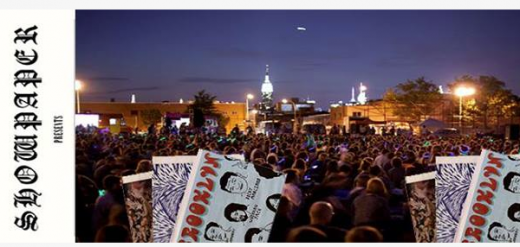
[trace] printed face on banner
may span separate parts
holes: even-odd
[[[152,201],[151,180],[152,172],[144,173],[123,177],[123,186],[125,197],[125,204],[128,216],[130,230],[133,242],[152,242]]]
[[[213,222],[210,222],[206,227],[206,229],[204,233],[204,238],[209,241],[216,242],[231,242],[234,233],[234,229],[229,228],[227,230],[217,223]]]
[[[224,175],[220,180],[220,185],[222,189],[222,190],[235,194],[240,194],[245,193],[248,189],[248,185],[246,180],[244,176],[243,175],[232,172],[228,172],[224,174]]]
[[[457,231],[455,242],[520,242],[519,230],[520,214],[520,163],[516,157],[501,154],[486,150],[481,153],[469,191],[468,197],[463,210],[460,224]]]
[[[498,222],[492,222],[490,226],[488,232],[488,237],[490,240],[502,242],[514,242],[518,233],[518,229],[513,227],[511,229],[507,229],[505,226]]]
[[[520,193],[520,173],[514,172],[509,172],[504,179],[504,189],[509,191],[513,193]]]
[[[508,209],[508,216],[511,221],[516,222],[520,222],[520,203],[513,203]]]
[[[190,178],[178,216],[172,240],[174,242],[267,242],[285,180],[285,176],[270,169],[228,159],[224,156],[200,150],[197,159],[192,168]]]

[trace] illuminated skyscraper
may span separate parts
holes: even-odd
[[[266,67],[265,78],[261,88],[262,98],[262,102],[261,104],[262,110],[270,110],[272,106],[273,102],[273,86],[269,78],[269,65],[266,65]]]
[[[356,88],[352,87],[352,97],[350,101],[350,104],[356,104],[357,102],[355,94],[355,89]]]
[[[358,98],[357,100],[359,104],[364,105],[367,101],[367,96],[366,94],[367,88],[361,81],[359,88],[359,93]]]

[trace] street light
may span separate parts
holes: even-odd
[[[246,97],[246,119],[248,123],[249,121],[249,100],[254,98],[254,95],[250,94],[247,94]]]
[[[77,104],[77,114],[81,113],[80,112],[80,95],[79,93],[82,87],[82,82],[80,80],[76,80],[75,83],[76,98]]]
[[[291,99],[290,103],[292,104],[293,113],[294,115],[293,132],[293,133],[297,133],[296,126],[297,128],[297,123],[296,108],[295,104]],[[289,103],[288,102],[288,100],[286,99],[282,99],[282,103],[285,104]]]
[[[455,89],[455,95],[459,97],[459,127],[462,134],[462,130],[463,112],[463,104],[462,106],[463,97],[468,96],[475,94],[476,90],[472,87],[461,86]]]

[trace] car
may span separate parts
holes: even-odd
[[[458,129],[452,128],[442,128],[440,129],[439,129],[434,132],[433,131],[433,135],[440,137],[455,137],[460,136],[460,132]]]

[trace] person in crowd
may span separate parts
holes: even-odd
[[[292,167],[296,172],[301,181],[301,179],[303,179],[306,168],[306,163],[304,159],[302,159],[300,158],[295,160],[293,165],[292,166]]]
[[[318,183],[322,181],[325,176],[327,167],[326,164],[327,157],[327,153],[325,152],[318,152],[318,157],[315,161],[311,163],[310,168],[309,166],[305,175],[311,177],[311,181],[312,180]]]
[[[287,238],[286,242],[292,242],[296,243],[296,242],[300,243],[305,242],[315,242],[317,243],[322,242],[326,242],[327,240],[327,234],[322,231],[314,227],[307,226],[303,226],[301,227],[295,228],[290,231]]]
[[[356,227],[350,230],[347,234],[345,238],[345,242],[354,243],[380,242],[383,242],[383,237],[381,233],[375,228],[368,226],[359,226],[361,227]]]
[[[104,194],[98,198],[95,204],[92,220],[93,220],[93,225],[96,230],[104,226],[108,223],[110,212],[113,207],[120,206],[124,206],[124,201],[122,189],[120,182],[120,178],[116,176],[112,175],[107,175],[103,180],[103,186],[104,190],[99,194]]]
[[[299,179],[297,171],[294,169],[288,169],[283,171],[286,175],[286,179],[285,183],[283,187],[282,195],[287,197],[294,206],[296,208],[298,208],[302,202],[303,198],[302,192],[300,188],[299,187],[300,179]]]
[[[388,190],[389,190],[393,189],[393,185],[391,181],[386,174],[379,166],[374,166],[376,165],[369,167],[369,175],[371,178],[375,177],[380,179],[384,184],[387,189]]]
[[[388,192],[383,182],[379,178],[375,177],[369,180],[364,194],[360,195],[354,200],[353,205],[354,216],[353,223],[355,226],[368,225],[381,229],[385,228],[390,219],[390,211],[388,199]]]
[[[129,230],[125,227],[121,225],[108,225],[110,226],[105,226],[100,229],[97,233],[95,238],[95,242],[112,242],[119,243],[128,242],[132,242],[130,238]]]
[[[373,166],[374,165],[378,166],[382,169],[384,168],[385,164],[389,163],[390,161],[388,157],[389,151],[385,148],[383,148],[379,154],[374,160]]]
[[[394,188],[403,189],[404,187],[404,183],[405,171],[403,167],[402,160],[398,157],[394,157],[391,162],[392,166],[392,167],[388,172],[388,176],[393,185]]]
[[[148,160],[144,159],[140,161],[139,162],[135,172],[137,173],[141,173],[148,172],[152,171],[152,164],[151,160]]]
[[[310,214],[310,226],[314,227],[322,231],[326,234],[327,238],[327,242],[343,242],[345,237],[346,231],[337,227],[331,226],[332,219],[334,215],[334,208],[330,203],[322,201],[318,201],[313,204],[310,209],[309,216]]]
[[[277,212],[276,213],[271,231],[268,242],[283,242],[285,241],[290,230],[293,226],[292,213],[294,210],[294,205],[286,196],[282,196],[280,199]]]
[[[355,180],[355,187],[351,190],[347,199],[346,206],[348,208],[352,211],[353,211],[353,204],[357,197],[358,197],[364,194],[366,190],[367,184],[370,178],[368,174],[362,174],[364,175],[359,175]]]

